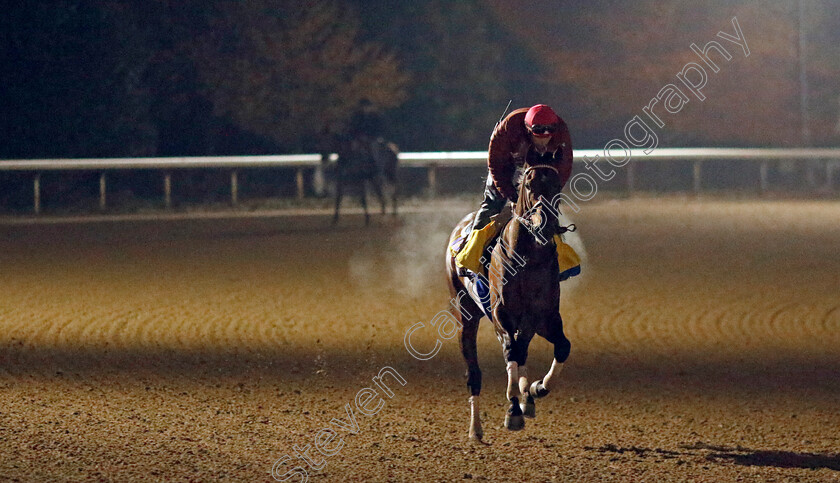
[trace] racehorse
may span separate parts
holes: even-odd
[[[397,176],[398,166],[398,148],[392,143],[386,143],[382,138],[372,141],[366,137],[342,137],[336,140],[336,149],[338,156],[335,173],[336,189],[335,207],[333,220],[333,224],[338,222],[341,203],[345,187],[349,185],[355,186],[358,190],[365,217],[365,225],[369,224],[369,216],[366,196],[367,186],[371,187],[381,204],[381,212],[384,216],[386,209],[386,202],[384,192],[386,188],[390,190],[393,210],[393,216],[397,214],[398,180]]]
[[[524,429],[524,417],[535,418],[535,399],[546,396],[550,390],[557,387],[559,373],[570,352],[570,343],[563,333],[563,323],[559,313],[560,277],[554,235],[568,231],[547,204],[561,192],[560,174],[551,165],[526,165],[518,190],[518,198],[513,209],[513,216],[501,232],[499,241],[488,255],[489,246],[484,255],[489,259],[489,277],[482,279],[490,292],[481,293],[480,286],[470,276],[459,276],[452,254],[447,251],[447,271],[453,303],[450,312],[461,323],[460,348],[468,367],[466,375],[471,411],[469,434],[470,439],[482,440],[483,434],[479,413],[479,397],[481,389],[481,373],[477,358],[476,338],[481,316],[489,316],[502,347],[507,368],[508,380],[506,395],[510,403],[505,420],[505,427],[510,430]],[[554,345],[554,359],[546,377],[529,384],[526,366],[529,343],[536,333]],[[473,218],[471,213],[462,219],[450,235],[449,246],[453,244]],[[476,296],[477,300],[470,296],[469,290]]]

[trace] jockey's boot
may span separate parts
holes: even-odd
[[[560,234],[554,236],[556,247],[558,263],[560,274],[560,281],[563,281],[569,278],[580,274],[580,257],[571,246],[565,243]]]
[[[474,229],[470,234],[465,244],[455,258],[455,262],[457,267],[469,270],[477,274],[485,274],[484,267],[480,260],[487,244],[498,232],[501,225],[492,219],[487,225],[480,229]]]

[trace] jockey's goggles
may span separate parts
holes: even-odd
[[[534,125],[529,127],[530,132],[535,135],[547,135],[552,133],[556,131],[558,127],[556,124],[552,124],[548,125]]]

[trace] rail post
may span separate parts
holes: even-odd
[[[33,203],[34,213],[38,215],[41,211],[41,206],[40,183],[40,173],[36,172],[34,177],[33,184]]]
[[[235,169],[231,171],[231,204],[235,207],[238,203],[238,175]]]
[[[324,163],[322,158],[322,162],[315,166],[314,173],[313,171],[312,188],[314,193],[318,198],[324,195],[325,190],[324,167]]]
[[[435,197],[437,193],[437,180],[436,182],[437,174],[437,163],[429,163],[427,170],[428,194],[429,197]]]
[[[298,200],[303,200],[305,191],[304,181],[303,168],[299,166],[296,170],[296,191]]]
[[[702,168],[702,160],[695,160],[693,164],[693,192],[695,196],[699,196],[701,190]]]
[[[767,193],[769,185],[768,176],[769,167],[768,165],[768,161],[765,159],[761,161],[759,169],[759,192],[762,196]]]
[[[106,185],[106,174],[104,171],[100,173],[99,184],[99,210],[105,210],[106,206],[106,192],[107,194]]]
[[[164,174],[164,196],[165,206],[168,210],[172,205],[171,188],[171,173],[167,171]]]
[[[627,177],[627,185],[628,195],[632,197],[635,187],[634,164],[631,160],[627,165],[626,175]]]

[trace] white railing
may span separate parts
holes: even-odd
[[[301,199],[305,194],[304,169],[322,169],[321,156],[317,154],[203,157],[126,158],[7,160],[0,160],[0,171],[22,171],[33,172],[33,203],[35,212],[40,213],[40,173],[46,171],[60,171],[83,170],[100,172],[100,208],[105,208],[107,191],[106,172],[112,170],[154,169],[163,171],[165,204],[171,207],[171,171],[179,169],[214,168],[231,169],[231,203],[238,204],[238,185],[237,168],[274,167],[295,168],[297,195]],[[630,162],[625,166],[628,191],[635,190],[634,162],[673,161],[693,161],[693,190],[700,192],[702,164],[704,160],[735,160],[760,162],[759,186],[762,192],[769,188],[768,177],[769,161],[779,160],[798,161],[819,160],[826,161],[826,188],[832,189],[834,172],[840,164],[840,148],[788,149],[766,148],[659,148],[646,155],[642,150],[631,150]],[[399,155],[400,165],[404,167],[426,167],[430,193],[434,193],[437,183],[437,169],[443,167],[480,166],[486,163],[487,151],[464,151],[460,152],[406,152]],[[583,149],[574,151],[575,159],[604,157],[604,151]],[[337,159],[334,153],[330,160]]]

